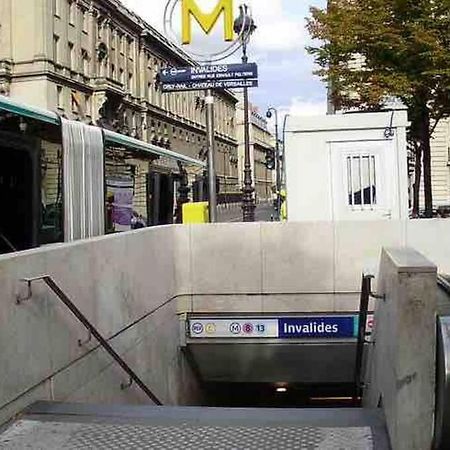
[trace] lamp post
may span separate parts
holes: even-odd
[[[286,164],[285,153],[286,145],[285,147],[286,124],[287,120],[290,116],[290,114],[286,114],[284,118],[283,124],[282,135],[283,149],[283,153],[281,159],[281,168],[282,166],[281,175],[281,184],[284,185],[286,184]]]
[[[244,222],[254,222],[255,218],[255,209],[256,207],[253,194],[254,190],[252,179],[252,170],[250,156],[249,116],[249,105],[248,88],[244,87],[244,145],[245,149],[244,156],[244,172],[243,195],[242,201],[243,219]],[[234,21],[234,30],[237,34],[241,34],[243,54],[242,59],[242,63],[248,63],[247,48],[251,35],[255,31],[256,26],[252,18],[248,13],[248,5],[240,5],[240,16]]]
[[[280,196],[281,188],[281,159],[279,143],[278,112],[276,108],[271,107],[267,110],[266,117],[270,119],[274,114],[275,118],[275,136],[276,140],[275,155],[276,184],[276,207],[278,218],[280,221],[281,201],[281,194]]]

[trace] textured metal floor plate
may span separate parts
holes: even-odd
[[[191,424],[179,424],[172,426],[152,425],[57,422],[52,421],[44,422],[32,420],[20,420],[0,436],[0,449],[22,450],[27,449],[51,450],[62,449],[109,449],[196,449],[221,449],[225,450],[238,449],[281,449],[288,450],[292,449],[351,450],[368,450],[374,448],[371,427],[326,428],[305,426],[296,427],[292,426],[261,427],[253,426],[195,426]]]

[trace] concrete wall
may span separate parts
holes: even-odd
[[[431,448],[433,431],[435,370],[436,313],[437,309],[436,296],[437,292],[436,273],[436,266],[414,250],[402,248],[385,250],[382,256],[378,289],[380,294],[385,295],[385,299],[378,302],[375,317],[375,328],[372,338],[375,343],[370,349],[368,360],[368,369],[365,379],[364,405],[374,408],[382,405],[385,415],[393,450],[422,450]]]
[[[112,344],[166,404],[190,404],[199,402],[200,393],[194,377],[179,351],[179,323],[176,313],[201,312],[349,312],[357,309],[362,269],[377,267],[382,247],[409,245],[418,249],[438,265],[440,270],[450,273],[450,220],[404,222],[387,221],[377,222],[227,224],[161,227],[35,250],[0,257],[0,423],[32,401],[39,399],[71,400],[96,402],[146,402],[135,385],[126,391],[120,391],[119,384],[127,381],[115,363],[93,342],[79,348],[77,341],[86,337],[84,329],[42,284],[35,284],[33,299],[19,306],[15,302],[16,295],[26,287],[18,281],[22,278],[50,273],[81,310],[105,336],[112,339]],[[167,305],[150,315],[167,301]]]
[[[179,312],[213,313],[218,312],[255,312],[259,313],[282,312],[350,312],[358,309],[362,270],[377,273],[382,248],[407,245],[417,249],[437,264],[441,272],[450,273],[450,258],[447,253],[450,246],[450,220],[418,220],[412,221],[325,222],[238,224],[221,224],[180,228],[177,233],[178,239],[177,273],[181,280],[179,287]]]
[[[121,390],[120,383],[128,381],[127,377],[103,349],[99,349],[95,339],[79,348],[77,340],[87,338],[87,333],[70,313],[42,283],[33,283],[33,299],[20,305],[15,304],[16,294],[26,294],[18,279],[49,273],[78,307],[103,335],[111,339],[111,344],[165,404],[195,404],[200,402],[199,391],[194,376],[179,350],[179,325],[174,298],[176,291],[176,277],[174,257],[176,241],[171,227],[163,227],[139,232],[134,232],[66,245],[62,245],[0,257],[0,424],[28,404],[39,399],[110,403],[149,403],[135,384],[126,390]],[[164,302],[169,302],[153,314]]]

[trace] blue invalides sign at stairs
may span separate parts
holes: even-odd
[[[317,339],[335,340],[346,339],[356,339],[358,335],[358,327],[359,319],[357,314],[345,315],[328,314],[328,315],[266,317],[203,317],[189,318],[189,334],[191,338],[207,338],[212,339],[216,338],[257,339]]]
[[[278,328],[279,338],[353,338],[357,336],[358,328],[358,321],[356,316],[323,316],[313,317],[304,317],[278,318]]]

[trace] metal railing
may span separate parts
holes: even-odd
[[[57,297],[72,313],[77,319],[89,332],[89,336],[93,335],[97,340],[101,347],[106,350],[109,355],[114,359],[129,377],[130,381],[129,386],[134,382],[146,395],[149,399],[157,405],[162,405],[162,403],[159,399],[147,386],[140,378],[112,347],[96,328],[83,314],[49,275],[44,275],[39,277],[29,278],[21,280],[28,284],[28,294],[24,297],[17,297],[17,303],[19,304],[32,298],[32,290],[31,283],[38,281],[43,281]]]
[[[362,377],[363,366],[364,348],[366,344],[370,343],[366,338],[367,319],[369,311],[369,304],[370,298],[381,299],[385,299],[384,295],[379,295],[372,292],[372,279],[374,279],[374,275],[370,274],[363,274],[362,276],[361,291],[359,313],[357,344],[354,375],[355,393],[355,399],[361,398],[362,394],[363,384],[361,379]]]
[[[18,249],[14,247],[14,246],[7,237],[3,234],[1,230],[0,231],[0,238],[12,252],[17,252],[18,250]]]
[[[450,276],[448,276],[438,275],[437,280],[438,285],[443,289],[449,294],[450,294]]]

